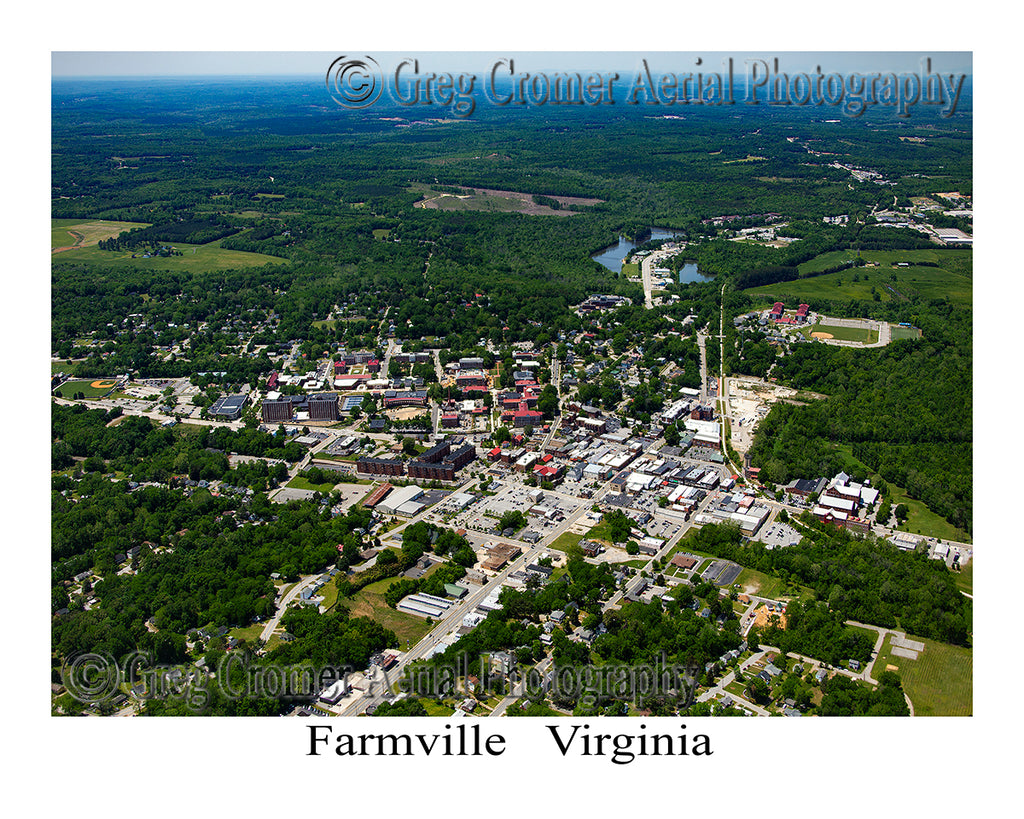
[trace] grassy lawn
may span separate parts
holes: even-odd
[[[452,715],[455,709],[450,706],[432,699],[421,698],[421,701],[426,711],[428,716],[439,716],[443,717]]]
[[[330,492],[337,483],[333,482],[329,483],[317,484],[312,483],[307,479],[301,476],[297,476],[286,484],[286,487],[326,493]]]
[[[99,265],[114,268],[132,268],[154,270],[183,270],[195,272],[217,271],[273,264],[284,264],[287,260],[263,254],[223,249],[219,240],[203,245],[193,245],[182,243],[168,243],[184,255],[164,258],[157,257],[146,259],[139,254],[133,259],[131,251],[103,251],[96,247],[80,247],[57,254],[52,257],[52,263],[65,262]]]
[[[547,548],[565,552],[570,548],[577,545],[584,536],[569,532],[565,532],[553,541]]]
[[[890,497],[893,507],[901,503],[906,505],[908,509],[908,518],[906,523],[898,526],[898,530],[931,537],[953,540],[966,543],[972,542],[970,536],[950,523],[944,518],[933,512],[922,502],[909,497],[902,488],[890,483],[889,488]]]
[[[629,277],[636,278],[641,276],[641,267],[639,263],[622,263],[621,275],[624,277]]]
[[[922,502],[909,497],[904,489],[892,483],[888,483],[890,499],[893,507],[901,503],[908,507],[908,519],[904,525],[898,526],[899,530],[921,535],[967,543],[972,542],[969,534],[950,523],[944,518],[933,512]],[[852,455],[852,446],[843,444],[836,447],[836,452],[850,468],[862,470],[868,473],[874,485],[878,484],[879,476]]]
[[[397,578],[386,578],[363,588],[350,599],[343,601],[349,608],[351,617],[366,616],[394,632],[400,641],[399,649],[405,650],[407,645],[415,645],[433,626],[423,618],[396,610],[388,606],[384,599],[384,593],[392,583],[397,582]]]
[[[744,567],[733,585],[739,585],[744,592],[771,599],[794,598],[804,601],[814,599],[814,591],[807,587],[785,582],[780,579],[756,570]]]
[[[322,604],[326,610],[332,609],[335,605],[338,598],[338,589],[334,582],[327,582],[321,589],[319,593],[324,599]]]
[[[233,629],[229,631],[229,635],[241,640],[243,640],[250,644],[260,637],[264,627],[263,623],[256,623],[249,626]]]
[[[873,673],[875,678],[890,665],[896,666],[896,673],[900,676],[904,690],[913,702],[915,715],[922,716],[970,716],[973,712],[973,688],[972,684],[973,654],[971,649],[952,645],[908,635],[909,638],[923,642],[925,647],[916,660],[892,656],[890,641],[886,640],[875,663]]]
[[[954,580],[957,586],[960,590],[969,594],[973,595],[973,559],[962,567],[960,571],[953,573]]]

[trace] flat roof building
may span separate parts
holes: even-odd
[[[248,395],[229,395],[222,397],[215,402],[208,411],[210,415],[236,420],[240,417],[243,410],[248,401]]]

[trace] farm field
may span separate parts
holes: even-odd
[[[925,647],[916,660],[892,655],[892,647],[888,636],[883,645],[874,664],[873,676],[877,679],[877,675],[891,666],[895,666],[904,690],[913,704],[915,716],[970,716],[973,712],[973,654],[970,648],[950,645],[907,634],[908,638],[922,642]]]
[[[118,267],[155,270],[179,270],[195,272],[215,271],[274,264],[284,264],[287,260],[263,254],[223,249],[218,240],[204,245],[191,245],[183,243],[172,243],[172,247],[181,251],[183,255],[163,258],[132,258],[131,251],[103,251],[94,246],[76,248],[54,255],[53,260],[61,262],[74,262],[114,268]]]
[[[64,219],[51,219],[51,249],[94,246],[101,240],[117,236],[122,232],[135,228],[147,227],[149,223],[142,223],[99,220]]]
[[[948,298],[950,302],[967,305],[972,304],[972,253],[965,251],[937,250],[863,251],[860,256],[869,262],[877,262],[879,267],[860,267],[803,279],[761,286],[743,291],[751,295],[764,297],[766,307],[776,300],[788,302],[808,301],[812,299],[873,300],[872,287],[883,302],[906,298],[915,294],[924,299]],[[825,269],[855,258],[850,250],[823,254],[797,266],[801,274]],[[908,262],[911,266],[896,268],[892,263]],[[940,265],[936,267],[915,264],[921,262]],[[859,281],[852,281],[855,274]]]

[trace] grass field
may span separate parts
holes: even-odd
[[[948,298],[952,303],[972,304],[972,254],[968,251],[958,251],[937,248],[933,250],[877,251],[863,251],[860,256],[867,261],[878,263],[879,267],[863,267],[749,289],[744,292],[754,296],[763,296],[767,307],[774,301],[797,302],[815,298],[844,300],[854,299],[872,301],[872,287],[883,302],[898,300],[917,294],[924,299]],[[854,252],[847,250],[823,254],[797,266],[802,274],[823,270],[855,258]],[[898,268],[891,265],[905,261],[911,266]],[[938,267],[922,266],[920,262],[939,265]],[[855,274],[859,281],[852,281]]]
[[[873,674],[875,678],[890,665],[896,666],[896,673],[900,676],[904,690],[913,704],[915,716],[970,716],[973,712],[973,653],[971,649],[942,643],[910,635],[909,638],[924,643],[925,647],[916,660],[892,655],[890,640],[886,639],[873,667]]]
[[[136,228],[147,227],[148,223],[123,222],[103,220],[62,219],[51,219],[51,249],[74,246],[87,247],[96,245],[100,240],[118,236],[121,232]]]
[[[297,476],[286,484],[287,487],[317,492],[326,493],[330,492],[337,484],[336,482],[319,484],[312,483],[307,479],[301,476]]]
[[[743,568],[734,585],[738,584],[745,592],[772,599],[789,598],[807,601],[814,599],[814,593],[812,589],[796,584],[787,583],[780,579],[749,568]]]
[[[365,587],[344,603],[350,610],[350,617],[366,616],[394,632],[399,640],[401,649],[405,650],[407,644],[414,645],[431,630],[432,625],[423,618],[394,609],[388,606],[384,599],[384,593],[392,583],[397,582],[397,578],[387,578]]]
[[[234,269],[271,264],[284,264],[286,260],[268,255],[223,249],[218,240],[204,245],[192,245],[172,242],[172,246],[184,255],[165,258],[132,258],[131,251],[103,251],[96,247],[81,247],[52,255],[53,263],[62,262],[81,263],[116,268],[120,267],[155,270],[180,270],[200,272]]]
[[[896,341],[906,339],[914,339],[922,337],[921,331],[912,327],[905,327],[894,324],[891,327],[891,340]]]
[[[973,595],[973,559],[962,567],[959,572],[954,572],[954,579],[957,586],[960,590],[970,595]]]
[[[553,541],[549,546],[549,548],[559,551],[565,552],[570,548],[577,545],[584,536],[569,532],[565,532]]]

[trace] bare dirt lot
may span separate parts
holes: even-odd
[[[424,199],[415,203],[416,207],[447,210],[472,210],[514,212],[530,215],[570,216],[578,212],[567,208],[600,204],[603,200],[590,198],[563,196],[552,196],[546,197],[557,201],[561,207],[557,209],[536,203],[530,193],[477,188],[465,188],[465,193],[460,195],[452,194],[429,195]]]

